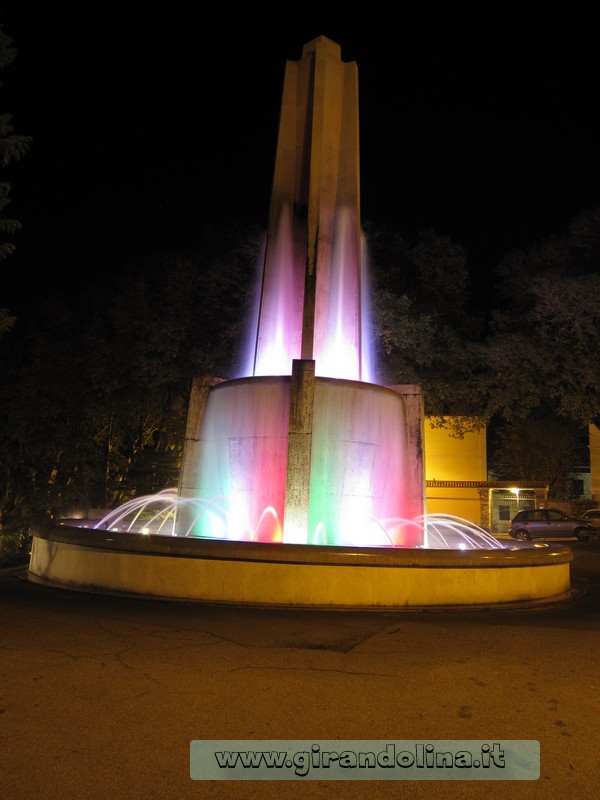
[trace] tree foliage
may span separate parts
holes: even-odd
[[[365,228],[373,277],[376,348],[381,364],[383,384],[417,384],[422,386],[426,413],[444,427],[452,416],[454,434],[482,425],[481,398],[476,390],[475,361],[473,353],[481,334],[479,326],[474,324],[475,316],[470,312],[469,279],[464,249],[445,236],[439,236],[432,230],[423,231],[413,243],[386,229],[370,225]]]
[[[239,319],[246,315],[261,239],[258,230],[230,227],[228,240],[223,229],[206,230],[197,252],[155,254],[127,264],[113,282],[100,278],[94,289],[68,304],[62,296],[48,297],[30,309],[0,343],[0,361],[5,379],[0,386],[0,512],[4,527],[19,525],[23,515],[44,524],[49,518],[115,506],[134,496],[151,493],[177,484],[191,381],[195,375],[229,376],[236,354]]]
[[[31,141],[31,137],[20,134],[15,131],[13,124],[13,116],[9,113],[0,113],[0,168],[4,169],[21,158],[26,153]],[[2,216],[10,201],[11,183],[3,179],[0,183],[0,260],[4,259],[14,251],[14,244],[6,237],[12,237],[21,227],[20,221]],[[12,63],[16,57],[17,51],[11,38],[5,34],[2,26],[0,24],[0,69],[4,69]],[[0,89],[4,84],[0,82]]]
[[[18,220],[4,216],[5,210],[10,204],[11,183],[4,178],[4,172],[9,165],[17,161],[26,153],[32,138],[16,132],[13,125],[13,116],[9,113],[0,113],[0,167],[3,171],[3,178],[0,182],[0,262],[14,252],[15,248],[12,238],[21,228],[21,224]],[[2,25],[0,25],[0,70],[12,64],[17,55],[17,51],[11,38],[5,34]],[[0,305],[0,336],[14,325],[15,317],[10,311]],[[4,84],[0,81],[0,90]]]
[[[480,367],[488,366],[488,407],[490,415],[500,415],[508,419],[528,417],[537,409],[550,403],[556,415],[584,425],[600,415],[600,363],[597,357],[600,344],[600,212],[588,212],[578,215],[567,234],[547,240],[525,252],[512,252],[503,259],[498,268],[500,306],[494,312],[491,335],[480,355]]]
[[[499,425],[494,432],[493,462],[489,465],[496,479],[503,480],[536,481],[547,483],[549,489],[549,499],[563,499],[569,496],[570,477],[575,467],[584,463],[586,455],[587,429],[563,417],[558,417],[550,409],[536,409],[536,413],[526,418],[515,420],[509,424]]]

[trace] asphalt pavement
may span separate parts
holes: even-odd
[[[26,566],[0,569],[0,790],[3,800],[55,799],[184,800],[188,798],[490,798],[596,798],[600,791],[599,719],[600,715],[600,545],[568,541],[576,556],[571,564],[571,599],[530,607],[383,612],[243,608],[101,596],[45,587],[27,581]],[[370,780],[324,780],[322,772],[301,780],[191,780],[190,744],[193,740],[346,741],[488,741],[537,740],[540,747],[540,774],[537,780]]]

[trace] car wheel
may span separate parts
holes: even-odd
[[[581,529],[576,529],[574,532],[575,537],[580,541],[588,541],[589,539],[589,533],[584,529],[579,528]]]
[[[529,532],[524,529],[520,529],[515,532],[515,538],[520,541],[528,541],[530,538]]]

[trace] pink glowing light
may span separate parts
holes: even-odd
[[[275,265],[270,269],[264,268],[259,314],[257,325],[253,375],[258,376],[291,374],[293,358],[300,358],[302,328],[303,272],[299,270],[294,255],[294,250],[291,208],[284,204],[277,222],[275,235],[271,237],[266,249],[265,264]]]
[[[318,376],[374,382],[373,357],[370,348],[370,311],[367,255],[355,217],[349,209],[340,209],[336,215],[330,267],[317,274],[313,356]],[[254,364],[249,373],[255,376],[291,375],[293,360],[301,358],[306,259],[306,252],[296,243],[289,205],[284,204],[265,252],[260,307],[252,336],[255,343]]]

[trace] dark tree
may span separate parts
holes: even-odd
[[[597,355],[600,350],[600,262],[599,257],[600,211],[580,215],[573,223],[569,234],[547,240],[527,251],[507,254],[498,268],[500,306],[495,312],[489,344],[482,355],[488,366],[489,413],[509,419],[529,417],[536,409],[552,405],[556,415],[586,425],[600,414],[600,364]]]
[[[7,167],[20,159],[26,152],[31,142],[31,138],[17,133],[13,126],[13,116],[9,113],[0,113],[0,169],[5,173]],[[4,259],[16,250],[12,238],[20,229],[21,225],[19,221],[4,216],[5,210],[10,203],[11,183],[3,178],[0,182],[0,260]],[[4,33],[2,26],[0,24],[0,69],[4,69],[15,61],[17,52],[12,39]],[[0,318],[0,331],[7,326],[6,311],[2,310]],[[0,90],[4,84],[0,81]]]
[[[589,458],[587,448],[587,427],[578,426],[575,422],[555,416],[550,408],[547,413],[538,409],[534,415],[524,419],[518,419],[509,424],[501,424],[494,428],[491,444],[491,456],[488,467],[496,480],[540,481],[548,484],[550,500],[569,500],[571,475],[575,468],[586,463]]]
[[[477,361],[472,348],[480,347],[481,329],[475,315],[470,312],[469,279],[464,248],[444,236],[438,236],[433,230],[423,231],[415,242],[410,242],[398,234],[385,228],[368,225],[365,229],[372,271],[374,329],[384,384],[417,384],[422,386],[426,413],[437,425],[452,426],[454,435],[482,424],[481,406],[484,384],[478,382],[475,372]]]
[[[11,492],[14,465],[13,460],[14,448],[8,447],[2,424],[11,425],[10,416],[3,405],[0,415],[0,558],[10,556],[18,552],[26,545],[30,526],[20,518],[20,512],[23,508],[22,495]],[[0,168],[2,176],[0,183],[0,261],[4,261],[15,249],[13,238],[22,226],[18,220],[3,215],[10,204],[11,185],[7,175],[8,169],[26,153],[32,138],[17,133],[14,128],[12,114],[4,112],[0,114]],[[6,35],[0,24],[0,69],[4,69],[15,61],[17,52],[12,39]],[[9,309],[5,308],[0,297],[0,338],[14,327],[16,319]],[[3,387],[10,384],[10,368],[0,360]],[[8,523],[4,515],[8,508],[12,513],[12,518]],[[0,91],[5,85],[0,81]]]

